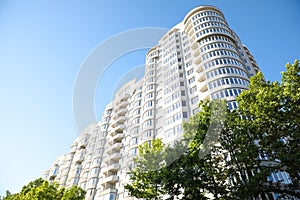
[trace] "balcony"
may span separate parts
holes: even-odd
[[[123,133],[119,133],[115,135],[111,138],[111,139],[116,142],[121,142],[124,136],[124,134]]]
[[[206,80],[205,75],[204,73],[203,73],[198,80],[200,82],[202,82]]]
[[[124,136],[124,134],[122,133],[114,133],[116,134],[111,134],[111,136],[113,137],[109,138],[108,142],[111,146],[113,143],[117,143],[121,142]]]
[[[187,25],[186,28],[186,33],[190,32],[192,30],[193,26],[190,20],[189,21],[186,25]]]
[[[127,109],[125,108],[120,108],[116,114],[116,117],[123,116],[127,113]]]
[[[125,122],[126,118],[123,116],[119,117],[116,119],[116,124],[123,124]]]
[[[196,49],[194,53],[193,54],[194,57],[196,57],[200,54],[199,49]]]
[[[128,93],[126,94],[124,94],[121,98],[120,100],[122,101],[126,101],[130,96]]]
[[[199,65],[198,69],[197,67],[197,72],[200,73],[204,71],[203,65]]]
[[[103,183],[108,183],[112,184],[117,182],[118,180],[118,176],[116,175],[111,175],[109,176],[103,180]]]
[[[109,135],[112,136],[112,137],[116,135],[116,134],[123,133],[124,128],[125,130],[125,125],[123,124],[117,124],[119,125],[115,125],[117,126],[109,132]],[[111,138],[108,140],[112,142],[112,139]]]
[[[117,143],[115,144],[114,144],[107,149],[107,152],[116,151],[120,150],[122,148],[123,144],[121,143]]]
[[[127,107],[129,103],[127,101],[124,101],[120,102],[119,106],[118,104],[119,108],[126,108]]]
[[[115,128],[111,130],[107,133],[111,136],[114,136],[115,134]]]
[[[106,161],[110,161],[114,162],[119,160],[121,158],[121,154],[119,153],[113,153],[113,154],[108,156],[108,157],[105,158]]]
[[[74,161],[78,164],[82,163],[82,162],[84,159],[84,155],[82,154],[80,155],[78,155],[74,156]]]
[[[194,63],[196,65],[200,64],[202,61],[201,56],[197,56],[199,57],[195,58]]]
[[[72,145],[70,149],[69,153],[75,153],[77,148],[77,144],[72,144]]]
[[[117,192],[117,189],[111,188],[109,188],[104,190],[98,193],[100,194],[96,196],[101,196],[106,194],[115,193]],[[104,185],[104,184],[105,183],[101,184]]]
[[[117,172],[119,170],[120,166],[119,164],[112,164],[108,166],[103,168],[102,170],[103,174],[107,175],[110,171],[110,173],[113,172]]]
[[[56,176],[56,174],[53,174],[49,176],[49,180],[54,180]]]
[[[115,132],[121,132],[125,129],[125,125],[123,124],[118,124],[115,128]]]
[[[206,84],[200,88],[200,92],[206,92],[208,89],[207,84]]]
[[[194,42],[191,46],[192,49],[195,50],[196,50],[196,49],[198,46],[197,42]]]
[[[111,126],[113,129],[116,127],[116,122],[117,121],[113,120]]]

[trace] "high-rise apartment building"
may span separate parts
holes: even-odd
[[[87,127],[73,143],[70,152],[58,158],[53,165],[44,175],[45,179],[58,182],[64,186],[78,185],[87,190],[86,199],[105,200],[127,200],[132,199],[123,187],[129,181],[129,167],[134,167],[133,157],[138,153],[137,146],[150,141],[154,138],[161,138],[164,143],[172,144],[176,140],[181,138],[183,134],[182,123],[199,111],[198,105],[200,100],[207,101],[217,99],[226,99],[228,107],[232,109],[237,108],[236,98],[242,91],[247,89],[249,78],[260,70],[248,48],[242,44],[239,38],[229,27],[222,12],[214,6],[200,6],[190,11],[181,22],[168,31],[146,55],[145,72],[143,79],[129,81],[116,93],[112,102],[107,105],[100,121]]]

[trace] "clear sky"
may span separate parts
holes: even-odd
[[[237,33],[244,44],[246,44],[256,59],[267,80],[280,80],[280,72],[285,69],[285,64],[300,58],[300,0],[187,0],[183,1],[175,0],[153,0],[149,1],[133,0],[90,1],[68,0],[64,1],[56,0],[35,1],[31,0],[0,0],[0,89],[1,93],[0,104],[0,160],[0,196],[8,189],[13,192],[19,191],[23,185],[39,177],[53,162],[60,155],[68,152],[70,145],[78,134],[73,119],[72,100],[75,81],[81,66],[84,61],[96,46],[111,36],[130,29],[148,27],[171,28],[183,19],[190,10],[199,5],[208,4],[216,6],[222,10],[231,28]],[[105,105],[110,101],[114,88],[121,76],[133,67],[144,64],[146,49],[123,56],[112,64],[102,80],[98,85],[95,98],[95,109],[99,118]]]

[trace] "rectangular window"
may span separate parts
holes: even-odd
[[[195,97],[191,99],[191,103],[193,104],[198,103],[198,96],[195,96]]]
[[[187,112],[183,112],[182,114],[183,118],[187,118],[188,117]]]
[[[195,86],[190,89],[190,94],[191,94],[197,91],[197,87]]]

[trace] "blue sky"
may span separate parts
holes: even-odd
[[[286,62],[293,62],[296,58],[300,58],[300,22],[300,2],[296,0],[251,0],[246,1],[236,0],[215,0],[161,1],[157,0],[145,1],[138,0],[86,1],[72,0],[66,1],[52,0],[44,1],[0,0],[0,89],[1,93],[0,130],[1,137],[0,152],[1,163],[0,168],[0,196],[6,189],[16,193],[24,185],[38,177],[48,168],[59,155],[68,152],[70,145],[78,134],[73,119],[72,100],[75,81],[82,64],[95,47],[111,36],[130,29],[148,27],[171,28],[183,19],[186,14],[194,7],[205,4],[215,5],[222,10],[230,26],[251,51],[256,59],[267,80],[280,80],[280,72],[284,70]],[[98,85],[95,97],[95,110],[99,118],[104,107],[112,97],[112,92],[121,76],[132,68],[143,64],[146,50],[141,50],[121,57],[110,66],[103,79]]]

